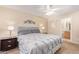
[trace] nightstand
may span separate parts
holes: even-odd
[[[1,50],[0,48],[1,51],[6,51],[17,47],[18,45],[17,38],[8,38],[4,39],[1,39],[0,42],[1,43],[0,46]]]

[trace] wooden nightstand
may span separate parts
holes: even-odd
[[[6,51],[17,47],[18,45],[17,38],[6,38],[8,39],[4,39],[0,40],[1,45],[0,43],[1,48],[0,46],[1,50],[2,51]]]

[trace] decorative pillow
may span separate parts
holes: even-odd
[[[32,33],[40,33],[40,31],[38,27],[32,27],[31,30]]]

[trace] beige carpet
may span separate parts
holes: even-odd
[[[78,44],[74,44],[70,42],[66,41],[64,41],[63,45],[62,43],[62,48],[57,51],[56,54],[79,54],[79,45]],[[0,54],[19,54],[19,49],[17,48],[4,52],[0,52]]]
[[[65,40],[63,44],[61,49],[60,49],[55,53],[62,54],[79,54],[79,44],[75,44],[71,42]]]

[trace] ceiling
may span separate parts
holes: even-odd
[[[47,6],[49,5],[6,5],[2,7],[5,7],[17,10],[28,13],[38,16],[44,17],[51,16],[61,16],[62,17],[66,15],[70,14],[79,10],[79,6],[77,5],[51,5]],[[47,10],[50,8],[48,7],[50,6],[51,9],[54,10],[52,9],[57,9],[59,10],[55,10],[55,12],[50,15],[46,15],[46,13],[47,13],[51,10]],[[52,12],[53,12],[53,11],[52,11]]]

